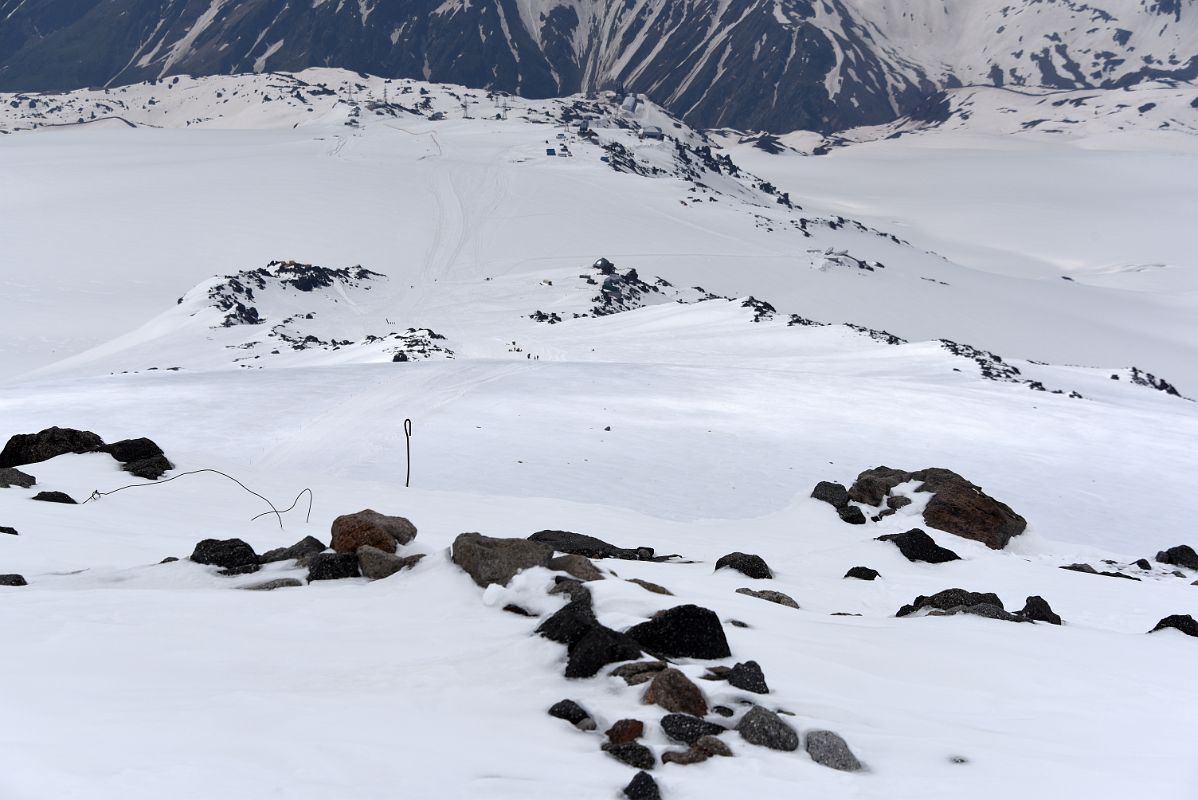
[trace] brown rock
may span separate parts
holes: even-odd
[[[632,579],[628,579],[628,581],[640,586],[648,591],[657,594],[672,596],[674,594],[663,586],[641,579],[633,578]]]
[[[796,609],[800,608],[798,603],[791,597],[784,593],[772,590],[755,590],[745,587],[736,590],[736,593],[753,597]]]
[[[701,690],[680,671],[674,668],[668,668],[655,675],[643,696],[643,703],[658,705],[671,712],[684,713],[699,717],[705,716],[708,712],[707,703]]]
[[[621,719],[612,725],[605,733],[612,744],[627,744],[640,738],[644,733],[644,722],[634,719]]]
[[[355,513],[337,517],[332,524],[332,537],[331,546],[337,553],[356,553],[359,547],[368,545],[388,553],[395,553],[397,545],[409,543],[416,535],[416,527],[406,518],[381,514],[369,509]]]
[[[603,575],[593,563],[585,556],[570,554],[566,554],[550,559],[548,567],[552,570],[565,572],[577,579],[586,582],[604,579]]]
[[[948,469],[933,468],[911,473],[914,479],[924,481],[915,491],[935,493],[922,513],[928,526],[983,543],[992,549],[1002,549],[1013,537],[1022,533],[1027,527],[1027,521],[1005,504],[987,495],[979,487]]]

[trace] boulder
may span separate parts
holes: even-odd
[[[26,580],[21,574],[0,574],[0,586],[18,587],[28,585]]]
[[[679,670],[671,667],[656,674],[645,691],[642,699],[645,704],[655,704],[669,711],[687,714],[697,717],[704,717],[708,712],[708,707],[702,691]]]
[[[390,553],[395,553],[397,545],[405,545],[416,537],[416,528],[410,521],[402,517],[385,515],[370,509],[366,509],[357,513],[339,516],[333,521],[331,529],[331,546],[334,551],[345,554],[355,553],[360,546],[369,545]]]
[[[629,784],[624,788],[623,793],[628,800],[661,800],[660,792],[655,781],[648,773],[642,771],[637,773]]]
[[[904,606],[896,613],[897,617],[907,616],[923,609],[930,609],[943,611],[958,607],[966,607],[980,605],[991,605],[1002,609],[1003,605],[999,597],[993,593],[978,593],[956,588],[939,591],[931,596],[917,596],[913,603]]]
[[[653,753],[649,748],[641,744],[634,742],[622,744],[615,744],[607,742],[602,745],[602,750],[623,763],[638,769],[645,770],[653,769],[656,763]]]
[[[668,664],[662,661],[642,661],[622,665],[609,672],[609,676],[623,678],[628,685],[634,685],[650,681],[659,672],[667,668]]]
[[[548,590],[548,595],[562,595],[566,596],[571,600],[580,600],[585,601],[588,605],[591,603],[592,597],[590,590],[585,586],[583,582],[574,578],[565,578],[562,576],[556,576],[554,586]]]
[[[553,614],[546,618],[536,630],[537,634],[558,643],[570,646],[581,640],[584,635],[599,624],[593,612],[589,598],[573,600]]]
[[[12,436],[0,453],[0,468],[12,467],[41,462],[68,453],[87,453],[99,451],[104,445],[103,439],[93,432],[66,428],[52,427],[33,434],[20,434]]]
[[[799,604],[791,597],[784,593],[772,590],[755,590],[745,587],[736,589],[736,593],[753,597],[796,609],[800,608]]]
[[[1155,556],[1158,562],[1198,571],[1198,553],[1191,546],[1182,544],[1160,552]]]
[[[911,504],[912,500],[908,497],[898,495],[900,496],[891,496],[886,499],[886,505],[889,510],[896,511]]]
[[[770,579],[774,576],[765,561],[758,555],[739,552],[733,552],[719,558],[715,566],[715,570],[730,568],[748,577],[755,579]]]
[[[524,539],[487,537],[477,533],[463,533],[456,538],[452,546],[452,560],[471,576],[476,584],[484,588],[493,583],[506,585],[517,572],[531,567],[547,567],[553,555],[553,549],[545,544]]]
[[[190,557],[193,562],[208,565],[218,566],[226,569],[258,564],[257,556],[252,547],[242,540],[235,538],[223,540],[207,539],[198,542]]]
[[[943,610],[930,610],[928,616],[950,616],[963,614],[1004,621],[1015,622],[1022,622],[1027,620],[1019,616],[1008,612],[1000,606],[990,603],[978,603],[978,604],[954,606]]]
[[[733,757],[732,749],[716,735],[703,735],[694,743],[693,748],[712,756]]]
[[[357,556],[353,553],[322,553],[313,555],[309,563],[309,572],[307,578],[309,583],[320,580],[330,580],[360,577],[360,570]]]
[[[165,456],[159,455],[127,463],[122,466],[123,470],[135,476],[148,480],[157,480],[166,472],[175,467]]]
[[[1180,614],[1178,615],[1171,615],[1161,619],[1155,627],[1149,632],[1152,633],[1163,630],[1167,628],[1173,628],[1189,636],[1198,637],[1198,622],[1190,614]]]
[[[15,528],[6,526],[0,526],[0,534],[15,535],[19,535],[17,530]]]
[[[14,486],[21,488],[30,488],[36,484],[36,479],[31,475],[29,475],[15,468],[0,468],[0,488],[10,488]]]
[[[661,728],[670,739],[690,745],[695,743],[700,737],[707,735],[717,736],[727,730],[724,726],[709,722],[698,717],[687,714],[673,713],[664,716],[661,720]]]
[[[628,636],[601,625],[597,624],[568,649],[568,658],[564,675],[568,678],[583,678],[592,677],[608,664],[635,659],[642,655],[640,647]]]
[[[300,587],[304,585],[301,580],[294,578],[278,578],[238,587],[243,590],[254,591],[271,591],[281,588]]]
[[[105,452],[111,455],[118,461],[124,463],[139,461],[165,455],[163,450],[152,440],[142,437],[143,438],[127,439],[99,447],[100,452]]]
[[[770,691],[764,677],[763,671],[757,662],[751,660],[746,662],[734,664],[726,679],[730,685],[741,690],[759,694],[766,694]]]
[[[923,529],[915,528],[905,532],[880,536],[876,540],[893,542],[899,549],[903,556],[912,562],[943,563],[961,559],[956,553],[946,548],[939,546]]]
[[[293,560],[323,552],[327,548],[321,541],[311,536],[306,537],[289,547],[272,549],[259,556],[259,563],[263,564],[289,560]]]
[[[613,558],[627,560],[639,560],[638,549],[621,548],[593,536],[566,531],[544,530],[531,535],[528,540],[549,546],[555,551],[594,559]]]
[[[693,747],[685,751],[668,751],[662,754],[661,759],[663,764],[670,763],[681,765],[686,765],[700,763],[710,758],[710,754]]]
[[[660,657],[713,659],[724,658],[731,655],[719,617],[712,610],[689,604],[658,612],[653,618],[628,630],[627,634],[647,651]]]
[[[224,568],[219,570],[219,575],[230,576],[235,576],[256,573],[261,569],[260,565],[255,563],[241,565]]]
[[[837,509],[843,508],[849,504],[849,494],[847,489],[842,484],[825,481],[821,481],[815,487],[811,494],[812,498],[828,503]]]
[[[860,473],[848,490],[848,495],[851,500],[871,506],[879,506],[893,488],[912,479],[912,474],[908,472],[883,466],[866,470]]]
[[[44,491],[34,495],[33,500],[63,504],[79,504],[75,500],[65,493],[58,491]]]
[[[754,706],[737,724],[736,729],[745,740],[752,744],[782,751],[796,751],[799,746],[799,736],[796,730],[777,714],[760,706]]]
[[[369,545],[364,545],[358,549],[356,554],[361,575],[372,580],[384,579],[402,570],[413,567],[423,558],[425,554],[416,554],[404,557],[389,553]]]
[[[640,738],[644,733],[644,722],[634,719],[621,719],[614,723],[605,733],[612,744],[627,744]]]
[[[877,579],[880,575],[875,569],[862,566],[857,566],[852,568],[845,574],[844,578],[847,579],[851,578],[856,579],[870,581]]]
[[[1135,561],[1134,563],[1137,568],[1147,571],[1152,569],[1152,564],[1146,558],[1142,558]]]
[[[673,593],[664,587],[648,581],[636,578],[626,579],[630,582],[640,586],[648,591],[657,594],[669,596],[673,596]]]
[[[864,525],[866,522],[866,518],[860,507],[850,505],[838,509],[838,514],[841,520],[849,524],[858,525]]]
[[[548,713],[551,717],[562,719],[576,726],[584,720],[591,718],[588,712],[575,701],[567,699],[563,699],[549,708]]]
[[[1055,625],[1062,625],[1062,619],[1054,612],[1048,603],[1041,596],[1029,596],[1026,600],[1024,608],[1019,611],[1017,615],[1028,621],[1038,622],[1045,622]]]
[[[846,772],[860,771],[863,767],[842,737],[833,732],[824,730],[812,730],[805,735],[805,747],[812,760],[823,766]]]
[[[913,473],[912,477],[923,482],[915,491],[934,493],[923,512],[924,521],[930,527],[980,542],[993,549],[1003,549],[1013,537],[1019,535],[1026,529],[1027,521],[1005,504],[987,495],[976,485],[947,469],[932,468]]]
[[[568,554],[551,558],[547,566],[552,570],[565,572],[582,582],[600,580],[605,577],[592,562],[584,556]]]

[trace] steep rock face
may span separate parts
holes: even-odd
[[[170,75],[299,70],[311,66],[334,66],[391,77],[411,77],[505,91],[536,98],[609,88],[644,93],[696,126],[783,131],[804,128],[826,131],[885,122],[920,108],[935,91],[962,85],[1043,86],[1059,89],[1124,86],[1161,77],[1198,78],[1198,27],[1177,1],[1094,0],[1090,3],[925,0],[897,5],[855,0],[509,0],[475,4],[464,0],[372,0],[296,3],[277,0],[93,0],[67,4],[52,0],[0,0],[0,89],[49,90],[131,83]]]

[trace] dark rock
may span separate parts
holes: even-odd
[[[807,733],[805,739],[805,747],[812,760],[826,767],[842,771],[860,771],[863,767],[842,737],[833,732],[824,730],[812,730]]]
[[[1023,609],[1018,612],[1018,616],[1030,621],[1046,622],[1055,625],[1061,625],[1063,620],[1051,608],[1047,601],[1039,596],[1028,596]]]
[[[621,677],[630,685],[651,680],[655,674],[667,668],[668,664],[662,661],[646,661],[620,665],[608,673],[611,677]]]
[[[850,505],[838,509],[838,514],[841,520],[849,524],[858,525],[862,525],[866,523],[866,518],[860,507]]]
[[[1010,613],[998,605],[987,603],[977,603],[979,604],[955,606],[944,610],[933,610],[929,612],[929,616],[950,616],[963,614],[1004,621],[1015,622],[1021,622],[1026,621],[1021,617]]]
[[[751,627],[751,626],[741,620],[733,619],[729,619],[728,624],[738,628],[747,629]],[[754,596],[759,596],[767,593],[763,592],[761,593],[754,593]],[[739,593],[750,593],[743,590],[738,590]]]
[[[708,609],[688,604],[658,612],[653,618],[628,630],[627,634],[647,651],[660,657],[714,659],[728,657],[730,652],[722,626],[717,615]]]
[[[647,590],[656,594],[671,596],[674,594],[664,587],[651,582],[636,578],[632,578],[627,580],[638,585]]]
[[[425,554],[416,554],[404,557],[389,553],[369,545],[363,545],[358,550],[356,554],[361,575],[372,580],[384,579],[402,570],[413,567],[423,558]]]
[[[869,581],[877,579],[880,575],[875,569],[862,566],[857,566],[852,568],[845,574],[844,578],[851,578]]]
[[[893,511],[896,511],[911,504],[912,500],[908,497],[902,496],[891,496],[886,499],[887,508]]]
[[[912,479],[912,474],[905,471],[882,466],[861,472],[848,490],[848,495],[851,500],[873,506],[878,506],[893,488]]]
[[[719,680],[726,681],[733,670],[731,667],[720,665],[707,667],[707,673],[701,677],[706,680]]]
[[[366,509],[362,511],[337,517],[332,523],[331,532],[332,536],[330,545],[334,551],[344,554],[355,554],[358,548],[365,544],[393,554],[398,545],[405,545],[414,539],[417,532],[415,526],[408,520],[402,517],[385,515],[370,509]]]
[[[272,549],[262,554],[258,559],[261,564],[297,559],[322,552],[327,548],[321,541],[311,536],[306,537],[289,547]]]
[[[717,714],[724,717],[729,717],[733,716],[735,712],[729,707],[721,705],[712,706],[712,711]]]
[[[738,663],[733,666],[727,678],[729,684],[735,688],[754,693],[761,694],[769,693],[769,689],[764,677],[762,669],[756,661],[748,661],[742,663]]]
[[[696,749],[710,756],[732,757],[733,753],[729,746],[714,734],[708,734],[700,737],[694,744],[692,749]]]
[[[359,561],[355,553],[323,553],[314,555],[309,562],[309,572],[307,578],[309,583],[319,580],[330,580],[360,577]]]
[[[6,526],[0,526],[0,534],[13,535],[19,535],[17,530],[14,528]]]
[[[32,499],[35,500],[63,504],[78,504],[75,500],[65,493],[57,491],[43,491],[35,495]]]
[[[1198,553],[1190,545],[1179,545],[1160,552],[1156,555],[1156,560],[1161,563],[1187,568],[1193,570],[1198,570]]]
[[[685,751],[668,751],[662,754],[662,763],[672,763],[680,765],[686,765],[700,763],[710,758],[709,754],[692,747]]]
[[[669,738],[689,745],[693,744],[701,737],[707,735],[718,735],[726,731],[725,727],[688,714],[672,713],[664,716],[661,720],[661,728]]]
[[[229,576],[233,576],[257,573],[261,568],[257,562],[253,563],[224,568],[219,570],[219,575]]]
[[[243,590],[254,591],[271,591],[281,588],[300,587],[304,585],[303,582],[295,578],[279,578],[238,587]]]
[[[755,590],[745,587],[736,589],[736,593],[753,597],[796,609],[799,609],[799,604],[791,597],[784,593],[772,590]],[[747,627],[742,622],[738,627]],[[730,620],[730,624],[738,624]]]
[[[626,560],[639,560],[636,549],[621,548],[592,536],[566,531],[545,530],[530,535],[529,540],[547,545],[557,552],[582,556],[593,559],[614,558]]]
[[[592,562],[584,556],[572,554],[566,554],[549,559],[548,568],[552,570],[566,572],[581,581],[591,581],[600,580],[605,577]]]
[[[912,477],[923,482],[915,491],[935,493],[923,511],[924,522],[930,527],[980,542],[993,549],[1003,549],[1013,537],[1019,535],[1026,529],[1027,521],[1005,504],[987,495],[976,485],[947,469],[932,468],[913,473]]]
[[[513,604],[507,604],[502,609],[503,611],[521,616],[533,618],[538,615],[520,606]]]
[[[1189,614],[1182,615],[1170,615],[1160,620],[1150,633],[1156,632],[1169,628],[1175,629],[1189,636],[1198,637],[1198,622]]]
[[[207,539],[198,542],[189,558],[194,562],[202,564],[218,566],[226,569],[245,566],[252,564],[257,565],[257,556],[252,547],[242,540],[235,538],[223,540]]]
[[[13,485],[21,488],[30,488],[36,484],[36,479],[31,475],[29,475],[15,468],[0,468],[0,488],[11,488]]]
[[[173,557],[166,557],[159,562],[159,564],[164,564],[177,562],[181,559],[171,556]]]
[[[143,437],[134,439],[127,439],[103,446],[98,449],[111,455],[118,461],[124,463],[140,461],[166,455],[163,450],[152,440]]]
[[[889,541],[894,543],[908,560],[912,562],[921,561],[929,563],[943,563],[961,559],[956,553],[946,548],[939,546],[923,529],[915,528],[903,533],[893,534],[877,537],[877,541]]]
[[[104,445],[103,439],[93,432],[66,428],[52,427],[33,434],[20,434],[12,436],[0,453],[0,468],[12,467],[41,462],[68,453],[87,453],[99,451]]]
[[[28,585],[26,580],[21,574],[0,574],[0,586],[5,586],[18,587]]]
[[[452,560],[470,575],[476,584],[484,588],[493,583],[506,585],[517,572],[531,567],[547,567],[553,555],[553,548],[538,542],[524,539],[487,537],[476,533],[463,533],[456,538],[452,546]]]
[[[565,678],[585,678],[594,676],[605,666],[609,664],[638,658],[643,654],[636,642],[626,635],[597,624],[568,649],[568,657]]]
[[[590,605],[592,598],[590,590],[580,581],[572,578],[568,579],[561,579],[559,575],[553,587],[549,589],[548,595],[564,595],[568,597],[572,600],[581,600]]]
[[[135,476],[148,480],[156,480],[175,466],[163,455],[159,455],[126,463],[122,466],[123,470]]]
[[[1098,571],[1090,565],[1085,563],[1075,563],[1070,565],[1066,565],[1059,567],[1062,569],[1079,572],[1090,574],[1098,574]]]
[[[551,640],[567,646],[571,646],[582,639],[589,631],[599,624],[588,600],[573,600],[543,621],[541,625],[536,629],[536,633]]]
[[[739,552],[733,552],[722,557],[716,562],[715,569],[730,568],[748,577],[755,579],[769,579],[773,577],[772,572],[764,560],[758,555]]]
[[[847,489],[842,484],[825,481],[821,481],[815,487],[811,494],[812,498],[828,503],[835,508],[840,509],[848,505],[849,501],[849,494]]]
[[[614,723],[605,733],[612,744],[627,744],[640,738],[644,733],[644,722],[634,719],[621,719]]]
[[[589,713],[574,700],[565,699],[556,703],[548,709],[548,714],[552,717],[562,719],[573,725],[577,725],[584,720],[590,718]]]
[[[660,705],[668,711],[689,714],[696,717],[704,717],[708,712],[707,704],[701,690],[680,671],[674,668],[668,668],[655,675],[643,696],[643,703]]]
[[[1135,564],[1139,569],[1144,570],[1151,570],[1152,566],[1150,562],[1144,558],[1136,560]]]
[[[654,779],[643,771],[638,773],[624,789],[623,794],[630,800],[661,800],[660,792]]]
[[[653,769],[656,764],[656,760],[651,750],[647,747],[635,742],[623,744],[614,744],[607,742],[602,745],[602,750],[623,763],[638,769],[645,770]]]
[[[795,729],[776,714],[760,706],[754,706],[737,724],[736,729],[745,740],[752,744],[783,751],[796,751],[799,745],[799,736]]]
[[[907,616],[925,608],[943,611],[958,607],[966,607],[980,605],[992,605],[1002,609],[1003,605],[999,597],[993,593],[977,593],[957,588],[953,588],[938,592],[931,596],[917,596],[913,603],[902,607],[896,614],[897,617]]]

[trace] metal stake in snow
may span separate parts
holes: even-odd
[[[406,418],[404,422],[404,427],[406,442],[407,470],[405,480],[405,487],[410,487],[410,445],[412,433],[412,422],[410,418]]]

